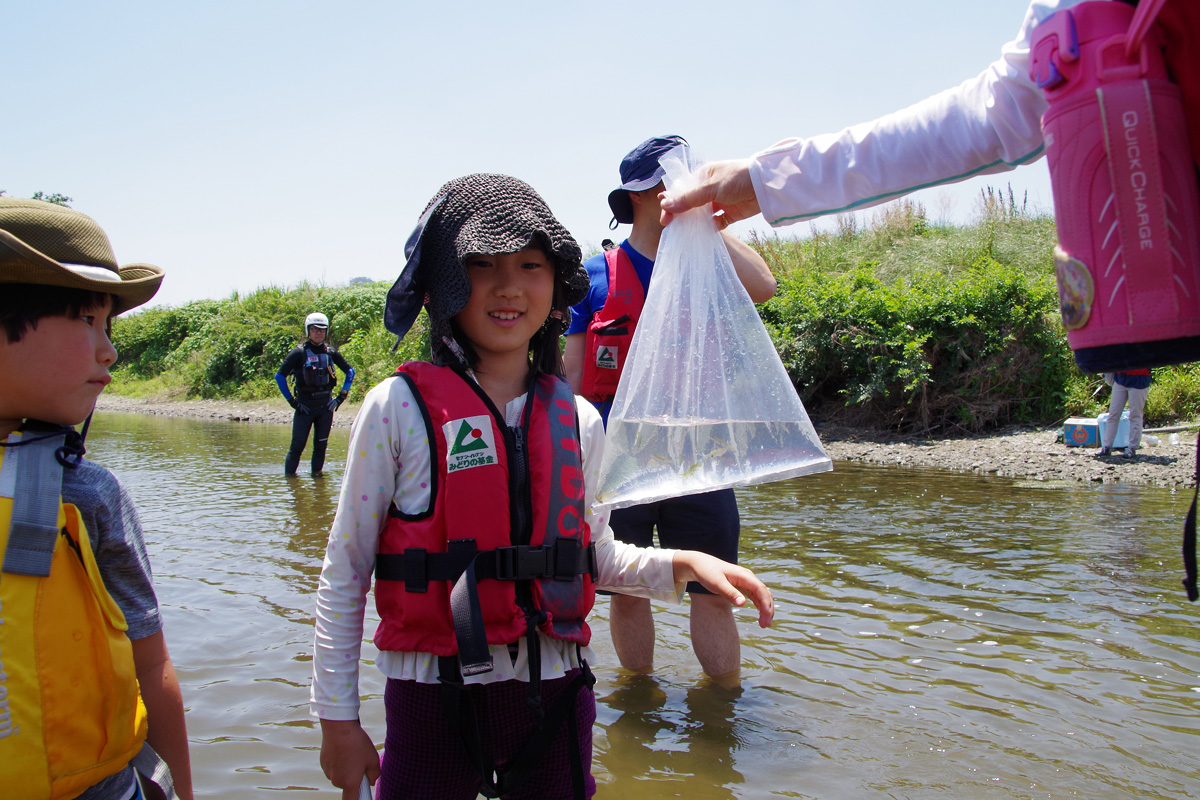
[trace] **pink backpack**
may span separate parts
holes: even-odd
[[[1129,33],[1131,43],[1141,43],[1152,23],[1157,23],[1163,40],[1165,55],[1170,78],[1181,88],[1194,162],[1200,169],[1200,52],[1195,45],[1200,36],[1200,4],[1193,0],[1142,0],[1138,6]]]
[[[1055,256],[1062,319],[1078,366],[1089,374],[1200,361],[1200,196],[1195,165],[1200,164],[1200,66],[1194,44],[1200,29],[1200,4],[1193,0],[1143,0],[1137,9],[1113,0],[1091,0],[1053,14],[1033,31],[1031,72],[1050,103],[1043,120],[1059,241]],[[1195,136],[1188,138],[1188,108]],[[1192,48],[1182,46],[1191,31]]]

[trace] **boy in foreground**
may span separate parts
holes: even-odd
[[[181,693],[165,642],[140,524],[129,495],[109,471],[83,458],[83,437],[72,428],[88,420],[117,355],[107,335],[111,317],[149,301],[161,284],[162,270],[148,264],[117,265],[106,235],[92,219],[69,208],[33,200],[0,198],[0,434],[0,730],[0,792],[17,791],[21,797],[120,800],[147,797],[193,798]],[[158,786],[140,782],[137,774],[152,775]]]

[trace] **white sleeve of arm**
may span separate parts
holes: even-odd
[[[408,405],[419,416],[406,383],[397,378],[383,382],[368,392],[351,430],[343,482],[317,590],[313,669],[310,703],[312,715],[331,720],[352,720],[359,717],[359,667],[364,630],[365,605],[373,574],[379,538],[396,490],[402,431],[409,423],[400,410],[404,395],[409,400]]]
[[[582,398],[576,396],[576,405],[579,414],[585,490],[586,518],[595,544],[599,577],[596,588],[680,604],[684,584],[676,584],[673,575],[673,558],[675,550],[655,548],[643,548],[617,541],[608,523],[609,509],[597,509],[595,501],[604,446],[604,427],[599,414],[592,404]]]
[[[764,218],[775,227],[827,215],[879,205],[917,190],[1008,170],[1040,158],[1044,149],[1040,119],[1047,106],[1042,92],[1028,76],[1031,30],[1057,9],[1073,5],[1080,0],[1034,0],[1015,39],[1002,48],[1001,57],[979,75],[905,109],[833,134],[786,139],[754,155],[749,171]]]

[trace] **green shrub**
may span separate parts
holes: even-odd
[[[393,374],[401,363],[414,360],[427,360],[430,356],[427,318],[423,310],[411,330],[400,343],[399,347],[393,352],[398,338],[384,328],[381,319],[366,330],[357,331],[348,343],[340,348],[342,353],[356,370],[355,381],[351,391],[351,400],[360,399],[365,392],[385,378]]]
[[[1063,385],[1072,363],[1056,318],[1057,300],[1052,286],[992,262],[984,262],[956,277],[925,270],[887,285],[867,266],[848,273],[829,273],[817,270],[790,273],[781,281],[779,293],[761,311],[785,365],[806,403],[829,413],[831,404],[843,406],[842,416],[903,429],[955,427],[973,431],[1012,420],[1035,420],[1059,414],[1064,402]]]
[[[153,308],[117,318],[114,324],[114,343],[118,351],[118,368],[138,377],[149,377],[159,374],[172,366],[170,359],[184,344],[188,337],[203,330],[208,322],[221,314],[226,301],[202,300],[177,308]]]
[[[159,391],[188,397],[258,399],[278,394],[272,377],[288,352],[304,338],[303,321],[307,314],[318,309],[330,317],[330,341],[336,346],[349,342],[375,328],[382,330],[383,304],[389,284],[354,284],[346,287],[320,287],[305,283],[291,289],[266,287],[244,296],[234,295],[222,301],[202,300],[177,308],[155,308],[115,319],[112,338],[121,356],[115,371],[117,391],[145,393]]]
[[[949,430],[976,431],[1013,421],[1053,425],[1068,415],[1093,415],[1107,407],[1108,394],[1097,376],[1082,375],[1075,366],[1059,321],[1052,257],[1055,234],[1052,217],[1032,211],[1009,192],[983,191],[977,220],[965,226],[932,225],[921,205],[907,200],[881,209],[866,223],[851,214],[836,218],[832,232],[815,232],[804,240],[758,235],[751,240],[779,280],[779,294],[759,309],[780,355],[810,412],[863,425],[916,431]],[[389,282],[332,287],[303,284],[291,289],[267,287],[247,295],[147,311],[116,318],[113,339],[121,355],[113,388],[119,392],[252,399],[277,395],[273,375],[288,351],[303,339],[303,317],[317,309],[330,317],[330,337],[357,372],[351,399],[356,400],[404,361],[428,358],[428,327],[424,314],[394,353],[395,338],[382,327],[382,314]],[[1147,409],[1148,425],[1194,419],[1200,409],[1200,364],[1157,370]]]
[[[369,284],[357,284],[335,291],[329,290],[321,300],[320,308],[314,308],[325,313],[330,319],[332,338],[341,347],[350,341],[352,337],[377,325],[381,326],[387,291],[391,288],[388,282],[377,282]]]

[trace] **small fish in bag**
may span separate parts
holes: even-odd
[[[750,297],[741,284],[709,208],[701,207],[679,215],[664,229],[647,295],[609,417],[597,502],[616,508],[723,488],[774,481],[832,469],[831,464]],[[690,169],[688,148],[679,146],[661,160],[668,189],[679,190],[698,181]]]

